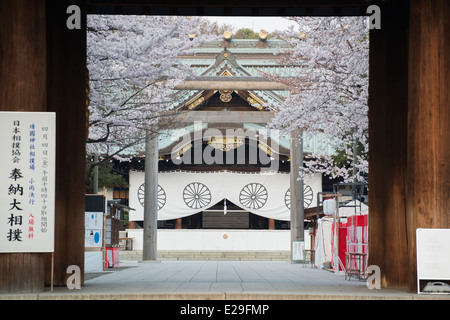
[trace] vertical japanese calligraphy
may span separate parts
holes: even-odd
[[[10,196],[10,200],[8,212],[9,216],[7,218],[9,229],[7,232],[7,241],[12,242],[17,241],[22,242],[22,224],[23,220],[21,211],[24,210],[18,205],[21,205],[21,199],[23,195],[21,181],[23,177],[19,167],[21,163],[21,146],[22,148],[20,121],[16,119],[11,122],[10,133],[12,142],[12,146],[11,157],[12,155],[11,164],[12,170],[9,179],[12,180],[8,190],[8,195]]]
[[[54,203],[55,181],[55,113],[8,112],[0,112],[0,150],[4,151],[0,161],[0,252],[54,252]]]

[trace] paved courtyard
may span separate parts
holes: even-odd
[[[431,299],[449,299],[450,296],[432,296],[419,295],[403,290],[377,289],[369,290],[365,282],[355,279],[345,280],[343,275],[337,275],[330,271],[314,269],[309,267],[284,261],[163,261],[157,262],[147,262],[127,261],[121,262],[121,268],[99,273],[86,273],[84,286],[80,289],[69,290],[65,287],[56,287],[53,292],[47,292],[35,294],[21,295],[21,298],[36,299],[129,299],[138,300],[142,299],[163,300],[188,299],[193,300],[243,300],[247,299],[258,300],[325,299]],[[0,295],[0,299],[8,297]]]

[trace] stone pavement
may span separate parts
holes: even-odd
[[[284,261],[164,261],[152,262],[122,261],[120,269],[114,269],[100,273],[85,275],[85,282],[81,289],[70,290],[66,287],[56,287],[53,292],[48,291],[43,293],[12,295],[0,295],[0,299],[59,300],[300,300],[306,300],[310,299],[319,300],[339,299],[352,300],[385,300],[450,299],[450,295],[420,295],[401,290],[384,289],[376,290],[369,290],[365,282],[355,279],[345,280],[343,275],[337,275],[330,271],[314,269],[309,267]]]

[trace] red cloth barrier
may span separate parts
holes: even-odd
[[[346,223],[340,223],[339,232],[339,249],[338,254],[343,266],[345,267],[346,261],[346,252],[359,253],[363,253],[367,254],[363,267],[365,271],[367,265],[368,257],[368,215],[357,215],[348,217]],[[333,224],[331,237],[332,245],[332,252],[334,252],[334,226]],[[332,268],[334,268],[335,263],[333,254],[331,264]],[[352,267],[352,268],[356,268],[356,261],[354,261]],[[342,266],[340,266],[338,270],[343,271]]]
[[[346,247],[347,241],[347,223],[340,223],[339,230],[339,237],[338,241],[339,247],[338,254],[342,264],[339,265],[339,271],[343,271],[342,266],[346,267],[345,266],[345,254],[347,246]],[[332,258],[331,265],[333,269],[335,264],[334,257],[334,232],[335,228],[333,223],[331,240],[332,242]]]
[[[364,253],[366,254],[364,263],[363,268],[366,269],[368,260],[368,215],[357,215],[348,217],[347,222],[347,229],[346,250],[347,252],[360,253]],[[352,265],[352,268],[356,268],[356,262],[353,262],[355,265]]]

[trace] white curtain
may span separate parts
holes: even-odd
[[[177,171],[175,172],[163,172],[158,174],[158,220],[167,220],[185,217],[208,209],[224,199],[230,201],[243,209],[258,215],[269,218],[290,221],[290,175],[281,173],[248,173],[226,172],[195,172]],[[130,185],[129,206],[136,211],[130,211],[130,221],[143,221],[144,185],[144,172],[131,171],[129,181]],[[306,207],[315,206],[317,192],[321,192],[321,174],[307,176],[304,181],[305,192],[309,192],[310,201]]]
[[[322,218],[317,221],[318,225],[317,229],[317,233],[315,239],[315,265],[320,269],[324,268],[324,263],[328,263],[332,261],[331,235],[332,231],[333,219],[327,218]]]

